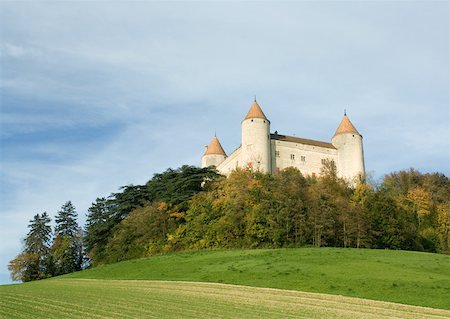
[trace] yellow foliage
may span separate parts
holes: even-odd
[[[431,203],[432,203],[430,194],[427,191],[420,187],[419,187],[414,188],[409,190],[407,195],[407,199],[415,212],[420,216],[422,216],[430,214],[431,210]]]
[[[150,256],[155,255],[158,251],[158,246],[151,242],[149,242],[146,248],[147,248],[146,251],[146,256]]]
[[[170,234],[167,234],[167,241],[170,242],[174,242],[176,240],[174,235]]]
[[[261,185],[260,181],[255,179],[254,179],[250,180],[250,181],[247,187],[249,189],[251,189],[255,187],[260,187]]]
[[[437,212],[438,222],[440,227],[443,232],[447,233],[448,236],[450,236],[450,205],[447,203],[443,204],[438,204],[437,207]]]
[[[167,203],[163,202],[160,202],[158,206],[158,209],[161,210],[167,210],[168,206]]]
[[[184,217],[184,213],[183,212],[175,211],[177,212],[173,212],[169,214],[170,217],[174,217],[175,219],[179,219]]]
[[[355,188],[352,198],[352,201],[355,203],[359,203],[364,204],[364,203],[366,200],[368,195],[372,192],[373,192],[373,187],[370,186],[370,185],[362,183],[363,184],[358,184]]]

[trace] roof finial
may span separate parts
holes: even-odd
[[[215,129],[214,137],[217,137],[216,131]]]
[[[256,103],[256,95],[254,95],[254,100]]]
[[[344,116],[346,116],[346,109],[344,109]]]

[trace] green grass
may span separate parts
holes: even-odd
[[[213,283],[199,283],[168,281],[164,282],[148,281],[77,279],[63,279],[59,280],[46,280],[24,284],[0,287],[0,318],[55,318],[60,319],[69,318],[73,319],[98,318],[257,318],[350,318],[354,319],[381,318],[435,318],[450,318],[450,311],[397,304],[338,296],[243,286],[236,286]]]
[[[214,251],[206,251],[171,254],[113,264],[63,276],[24,284],[0,286],[0,318],[241,318],[450,318],[450,256],[404,251],[322,248],[302,248],[296,249]],[[438,309],[423,308],[418,305]]]
[[[450,309],[450,256],[416,252],[380,250],[321,248],[301,248],[296,249],[213,251],[206,251],[172,254],[118,263],[68,275],[61,278],[168,280],[195,281],[223,283],[334,294],[437,308]]]

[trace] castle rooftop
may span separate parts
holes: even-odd
[[[335,136],[340,134],[349,133],[354,133],[360,135],[359,133],[351,122],[346,114],[344,114],[344,116],[334,135]]]
[[[271,139],[276,140],[295,143],[307,145],[316,146],[325,148],[336,149],[331,143],[319,141],[308,139],[291,136],[282,135],[277,133],[273,134],[270,134]]]
[[[226,156],[226,154],[223,148],[220,143],[220,142],[216,136],[214,136],[214,137],[207,148],[206,149],[204,155],[222,155]]]
[[[268,120],[261,108],[255,99],[249,111],[244,119],[245,120],[253,118],[260,118],[266,120]]]

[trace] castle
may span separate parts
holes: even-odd
[[[336,164],[338,175],[350,182],[354,183],[365,174],[362,137],[345,114],[334,135],[331,139],[331,143],[278,134],[278,132],[270,133],[270,123],[255,99],[250,109],[241,124],[242,128],[242,141],[241,146],[228,156],[215,135],[202,157],[202,167],[214,166],[221,174],[229,175],[231,171],[237,168],[250,168],[261,172],[274,174],[288,167],[294,167],[300,170],[303,175],[319,175],[324,162],[328,159]]]

